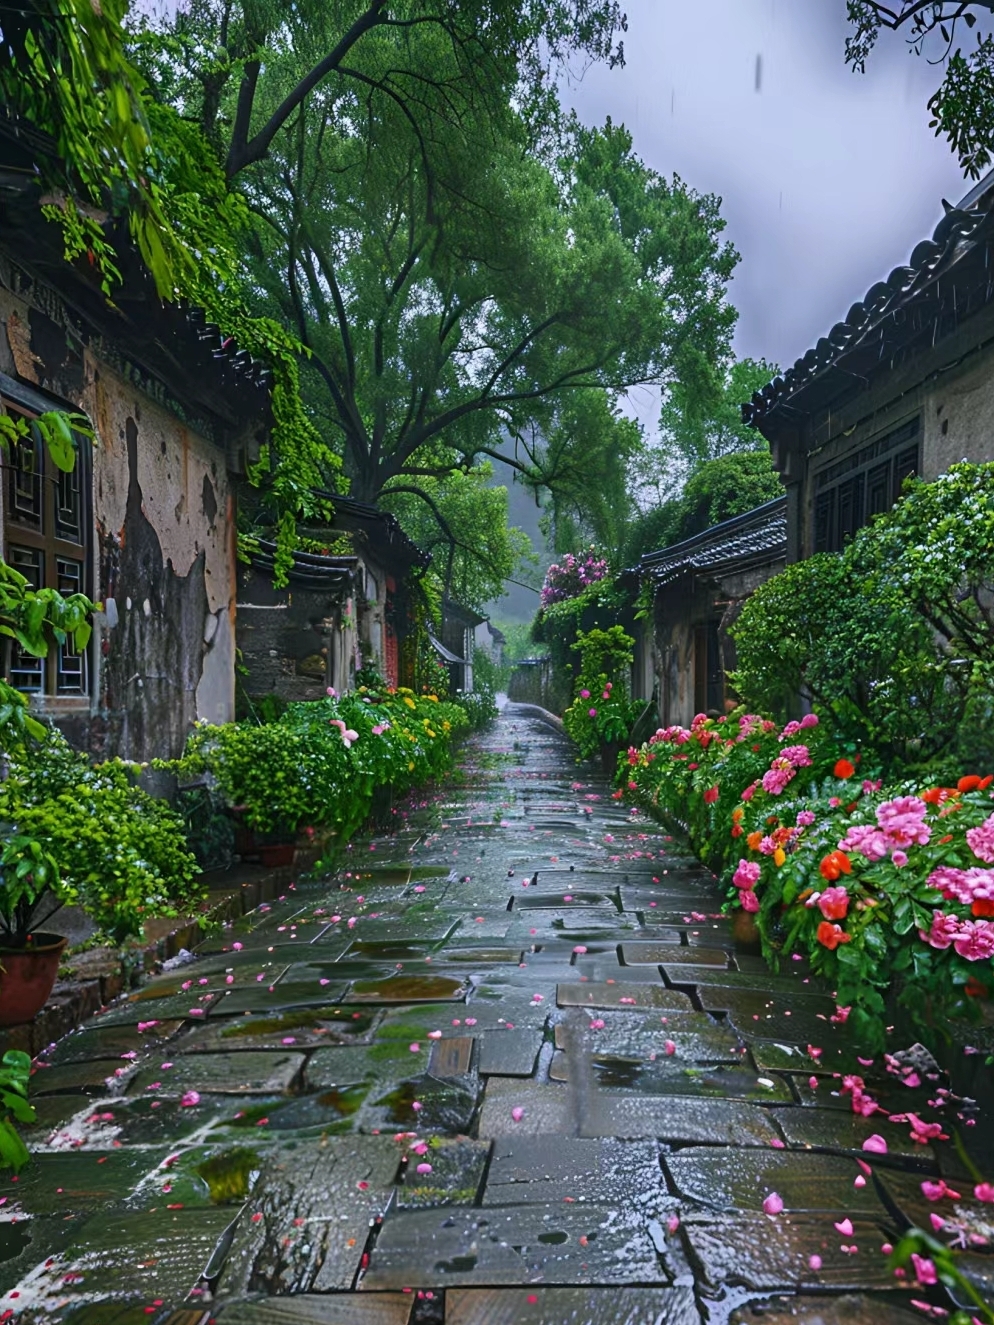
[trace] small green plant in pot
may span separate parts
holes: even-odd
[[[17,831],[7,824],[0,857],[0,1025],[14,1025],[31,1020],[44,1005],[50,995],[67,940],[41,928],[67,900],[56,861],[45,845],[32,835]]]

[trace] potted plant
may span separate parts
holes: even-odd
[[[0,856],[0,1026],[10,1026],[30,1021],[48,1001],[68,939],[41,928],[63,905],[59,870],[54,858],[34,836],[13,830],[6,836]]]

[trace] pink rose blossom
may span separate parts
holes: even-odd
[[[930,946],[936,949],[943,950],[950,947],[959,929],[959,921],[957,917],[945,914],[941,911],[935,911],[933,915],[929,932],[919,931],[920,938]]]
[[[816,814],[809,810],[803,810],[798,813],[797,818],[797,827],[802,828],[810,826],[816,822]]]
[[[748,802],[753,798],[758,786],[758,782],[754,782],[741,791],[741,799]]]
[[[974,961],[987,960],[994,956],[994,923],[985,920],[975,921],[964,921],[953,940],[953,946],[958,955],[967,960]]]
[[[927,810],[927,804],[918,797],[902,796],[881,804],[877,809],[876,815],[878,824],[887,836],[889,844],[903,847],[913,844],[925,845],[930,841],[931,829],[924,821]]]
[[[781,758],[788,760],[795,769],[801,767],[810,766],[812,762],[808,747],[802,744],[786,747],[781,751]]]
[[[827,887],[820,895],[817,902],[818,908],[826,919],[840,919],[840,909],[844,904],[848,906],[849,896],[846,888],[839,886]],[[846,914],[842,910],[842,915]]]
[[[740,891],[739,898],[740,903],[744,911],[751,913],[757,913],[760,908],[760,903],[757,894],[751,889]]]
[[[761,866],[756,862],[741,859],[737,866],[732,880],[735,887],[742,889],[745,888],[752,889],[761,876]]]
[[[871,861],[883,859],[887,855],[888,841],[884,832],[871,825],[853,825],[848,830],[846,836],[838,843],[838,848],[849,853],[857,852]]]
[[[975,856],[987,863],[994,863],[994,813],[980,825],[966,831],[966,839]]]
[[[812,728],[819,724],[819,720],[816,714],[812,713],[808,713],[803,716],[800,723],[801,727],[805,729]]]

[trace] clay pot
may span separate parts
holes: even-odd
[[[761,940],[759,931],[753,914],[741,909],[734,911],[732,926],[732,932],[736,947],[742,950],[757,952],[761,952]]]
[[[7,948],[0,946],[0,1026],[12,1026],[31,1021],[47,1002],[55,982],[62,956],[68,943],[66,937],[40,932],[29,936],[28,944],[20,948]]]

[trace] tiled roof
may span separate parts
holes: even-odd
[[[720,523],[683,542],[644,556],[638,565],[641,577],[650,579],[656,587],[667,584],[688,571],[704,571],[723,572],[745,566],[755,561],[768,561],[786,555],[787,530],[786,497],[782,496],[748,512]]]
[[[949,207],[930,237],[916,245],[906,265],[896,267],[884,281],[877,282],[817,344],[742,406],[743,419],[766,432],[765,423],[775,414],[787,420],[796,411],[822,406],[841,391],[854,389],[882,364],[894,366],[918,348],[929,347],[994,298],[986,250],[994,239],[994,171],[967,194],[956,207]]]

